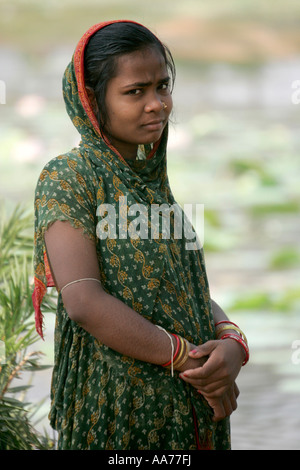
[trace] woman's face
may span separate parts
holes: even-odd
[[[165,61],[162,55],[154,48],[123,55],[117,59],[117,75],[108,82],[106,97],[106,106],[108,114],[106,130],[112,143],[125,159],[135,159],[138,145],[154,143],[160,138],[165,127],[172,109],[172,99],[169,86],[170,82]]]

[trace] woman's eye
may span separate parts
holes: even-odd
[[[159,87],[160,90],[167,91],[169,90],[169,83],[162,83]]]
[[[143,91],[140,89],[135,89],[131,90],[127,93],[130,95],[137,95],[141,93]]]

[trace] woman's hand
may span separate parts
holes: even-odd
[[[208,396],[204,394],[203,395],[214,412],[213,420],[217,422],[232,414],[232,412],[236,410],[237,406],[237,399],[239,395],[239,390],[235,382],[220,398],[216,398]]]
[[[241,346],[235,341],[231,339],[226,339],[222,340],[215,340],[209,341],[195,348],[190,352],[189,356],[193,359],[206,357],[206,363],[201,367],[191,369],[187,369],[180,374],[180,377],[199,391],[205,398],[214,410],[215,420],[219,420],[231,414],[237,407],[236,400],[239,393],[235,380],[241,368],[244,358],[244,352]]]

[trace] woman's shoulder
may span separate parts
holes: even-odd
[[[80,173],[91,172],[91,166],[88,161],[84,158],[78,148],[74,148],[74,149],[66,153],[57,156],[49,160],[44,167],[41,173],[43,176],[43,172],[58,172],[61,176],[65,176],[69,173],[71,174],[75,172]]]
[[[95,227],[96,199],[96,187],[94,179],[90,178],[89,169],[88,165],[78,151],[73,151],[60,155],[50,160],[44,167],[41,173],[36,187],[34,200],[35,212],[35,223],[38,230],[43,230],[51,223],[57,220],[66,221],[70,222],[74,227],[81,227],[94,237]]]
[[[51,187],[57,182],[66,182],[74,188],[80,185],[89,186],[92,191],[92,185],[96,184],[96,175],[94,175],[93,169],[89,161],[81,154],[80,150],[76,148],[68,152],[57,156],[48,161],[42,169],[37,182],[37,187],[46,185],[50,181],[52,182]]]
[[[41,195],[48,197],[52,196],[54,192],[55,195],[60,194],[65,196],[68,192],[69,198],[75,195],[78,197],[87,198],[93,202],[96,185],[96,179],[91,166],[85,157],[80,153],[79,149],[76,148],[71,151],[57,156],[48,161],[40,173],[36,187],[36,197],[41,197]]]

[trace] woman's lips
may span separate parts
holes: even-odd
[[[144,124],[143,123],[143,127],[149,130],[154,131],[161,130],[164,124],[164,121],[162,120],[154,120]]]

